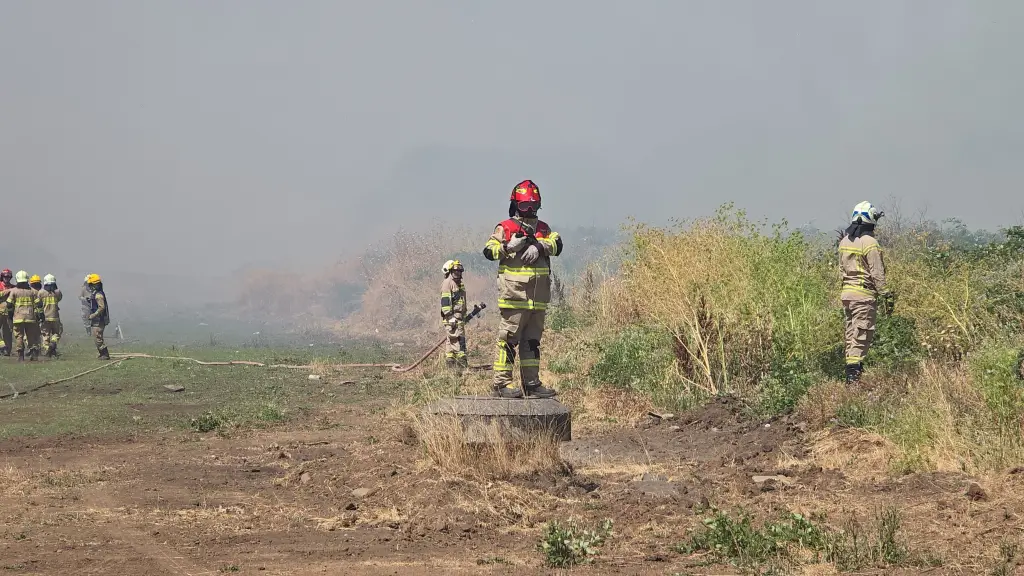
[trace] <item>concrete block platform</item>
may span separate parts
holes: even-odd
[[[487,428],[495,426],[506,439],[513,438],[520,435],[533,435],[539,432],[547,432],[553,434],[559,441],[571,441],[571,410],[556,399],[507,399],[484,396],[458,396],[434,402],[424,408],[424,414],[457,416],[461,421],[469,442],[488,442]]]

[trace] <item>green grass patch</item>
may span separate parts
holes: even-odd
[[[65,434],[120,433],[178,430],[202,432],[274,425],[329,403],[354,402],[379,394],[382,390],[371,383],[382,380],[381,369],[355,369],[341,377],[358,380],[364,385],[335,388],[321,381],[309,381],[305,370],[248,366],[202,366],[186,360],[134,358],[67,382],[47,386],[14,398],[0,400],[0,438]],[[62,342],[62,356],[58,360],[18,363],[6,358],[0,360],[0,393],[30,390],[41,384],[65,378],[105,364],[95,358],[95,349],[84,337],[67,336]],[[378,350],[325,351],[308,349],[223,350],[149,347],[133,347],[132,351],[162,356],[191,357],[206,360],[245,360],[269,363],[307,364],[316,359],[332,363],[357,362],[380,355]],[[164,385],[184,386],[182,392],[169,392]]]
[[[866,569],[909,565],[918,566],[940,566],[942,560],[928,553],[920,554],[912,553],[902,536],[901,514],[897,509],[889,507],[878,512],[872,524],[866,530],[854,519],[848,520],[842,529],[835,530],[801,514],[790,513],[777,520],[757,525],[749,514],[741,510],[733,516],[721,510],[703,521],[702,528],[692,534],[688,540],[674,547],[677,552],[685,554],[707,554],[707,563],[727,563],[746,572],[761,574],[778,574],[787,573],[804,561],[832,563],[842,572]]]

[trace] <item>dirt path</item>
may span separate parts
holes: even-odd
[[[183,432],[145,437],[59,438],[0,443],[0,568],[11,574],[151,574],[155,575],[270,574],[480,574],[547,573],[536,547],[545,522],[579,518],[594,524],[607,517],[615,521],[614,533],[595,565],[577,569],[584,574],[723,574],[728,567],[703,567],[704,559],[671,551],[706,516],[711,505],[727,510],[739,505],[765,516],[788,510],[869,518],[873,508],[890,503],[901,507],[907,541],[918,549],[934,550],[946,563],[929,573],[975,573],[992,564],[1001,538],[1016,538],[1024,528],[1017,514],[1024,513],[1024,492],[1017,474],[987,488],[986,499],[972,500],[964,496],[969,479],[952,473],[892,478],[885,474],[886,446],[862,431],[808,435],[795,419],[747,423],[733,404],[716,403],[674,420],[598,432],[579,426],[574,440],[562,447],[573,474],[522,478],[513,482],[479,482],[441,475],[422,463],[420,450],[397,418],[383,418],[360,407],[340,408],[308,421],[327,421],[329,426],[204,435]],[[770,482],[754,482],[755,475],[777,477]],[[828,567],[816,567],[816,574],[830,573]],[[352,495],[360,487],[371,494]]]

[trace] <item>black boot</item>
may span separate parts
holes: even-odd
[[[57,356],[56,347],[56,343],[51,342],[48,346],[46,354],[46,358],[53,358]]]
[[[0,356],[10,356],[10,349],[9,347],[5,345],[6,346],[0,347]]]
[[[29,357],[29,361],[33,362],[37,360],[39,352],[37,348],[31,348],[28,355]]]
[[[23,362],[25,361],[25,357],[24,350],[19,350],[18,352],[18,356],[17,361],[19,362]]]
[[[551,398],[557,395],[557,391],[544,387],[539,381],[525,386],[526,396],[532,398]]]
[[[455,358],[449,357],[448,356],[445,360],[445,366],[447,370],[455,371],[456,367],[456,362]]]
[[[523,392],[519,387],[507,386],[501,387],[493,387],[492,392],[492,396],[500,398],[515,399],[523,398]]]
[[[110,360],[110,358],[107,347],[104,346],[99,352],[99,359],[106,360]]]
[[[859,381],[863,368],[862,363],[857,363],[855,364],[850,364],[846,365],[846,383],[855,383]]]

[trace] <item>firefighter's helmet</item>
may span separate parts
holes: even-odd
[[[15,281],[20,284],[27,283],[29,282],[29,276],[27,272],[22,270],[17,272],[15,276]]]
[[[100,284],[102,282],[101,277],[97,274],[89,274],[87,277],[87,283],[90,285]]]
[[[514,202],[536,202],[539,208],[541,201],[541,196],[538,186],[531,180],[524,180],[516,185],[513,190],[511,195],[510,200]]]
[[[43,277],[43,284],[45,285],[49,285],[56,284],[56,280],[54,275],[50,274],[48,274]]]
[[[442,266],[442,271],[446,276],[453,271],[457,270],[462,271],[465,269],[459,260],[449,260]]]
[[[858,223],[875,224],[879,218],[883,216],[884,212],[878,209],[869,202],[863,201],[856,205],[853,210],[851,216],[851,223]]]
[[[29,278],[29,283],[32,284],[41,283],[41,279],[39,275],[32,275],[30,279]]]

